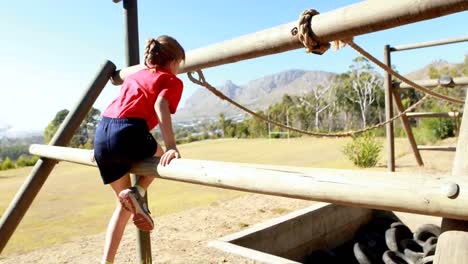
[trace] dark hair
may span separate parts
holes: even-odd
[[[165,66],[168,62],[181,60],[185,60],[185,52],[181,45],[175,39],[171,37],[166,35],[162,35],[155,39],[148,39],[145,49],[144,60],[144,64],[149,68],[153,68],[157,66]]]

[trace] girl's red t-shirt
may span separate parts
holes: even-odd
[[[182,81],[170,72],[159,68],[154,73],[149,69],[144,69],[126,77],[120,91],[120,95],[109,105],[102,115],[106,117],[115,118],[138,118],[145,119],[150,130],[157,126],[158,120],[154,107],[156,99],[160,96],[164,97],[168,102],[171,115],[176,112],[183,90],[183,85]]]

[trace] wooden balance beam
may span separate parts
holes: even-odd
[[[350,206],[424,214],[463,220],[468,220],[468,177],[436,177],[429,174],[413,173],[325,169],[300,167],[237,163],[184,159],[173,160],[169,166],[158,166],[158,158],[151,158],[134,165],[130,171],[135,174],[153,176],[159,178],[256,193],[332,203]],[[46,158],[77,163],[90,166],[97,166],[91,159],[91,151],[87,150],[43,145],[31,145],[30,153]]]

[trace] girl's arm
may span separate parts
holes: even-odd
[[[170,163],[172,159],[181,157],[179,152],[176,146],[175,136],[174,135],[172,126],[171,115],[168,102],[163,96],[159,96],[155,103],[155,110],[159,121],[159,125],[166,148],[165,152],[162,156],[160,160],[160,164],[164,166]]]

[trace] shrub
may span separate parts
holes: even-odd
[[[15,168],[15,164],[13,163],[9,157],[6,157],[6,158],[2,163],[0,167],[0,170],[6,170]]]
[[[353,137],[352,142],[345,145],[342,151],[345,156],[352,161],[354,165],[364,168],[372,167],[376,165],[378,161],[382,145],[376,138],[374,134],[370,133],[364,133]]]
[[[431,133],[435,139],[443,139],[454,136],[454,123],[453,119],[449,119],[441,118],[436,119],[432,118],[424,119],[421,123],[422,128],[427,131]]]
[[[35,164],[39,158],[38,156],[28,156],[22,155],[17,159],[16,164],[17,167],[22,167],[31,166],[35,165]]]

